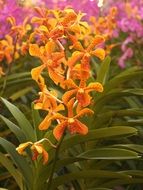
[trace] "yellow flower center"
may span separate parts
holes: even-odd
[[[73,118],[69,118],[68,120],[68,124],[69,122],[70,124],[74,123],[74,119]]]
[[[53,63],[51,59],[48,60],[48,65],[52,65],[52,63]]]
[[[77,91],[82,94],[84,93],[84,89],[82,88],[81,88]]]
[[[90,57],[90,53],[86,52],[85,55],[86,57]]]

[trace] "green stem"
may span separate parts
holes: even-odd
[[[56,164],[56,163],[58,156],[61,144],[62,144],[65,134],[64,133],[57,145],[56,152],[55,150],[55,155],[52,167],[51,172],[48,183],[48,190],[52,189],[51,188],[52,182],[53,177]]]
[[[8,75],[7,73],[6,75],[3,82],[2,90],[0,94],[1,97],[4,93],[6,87]]]

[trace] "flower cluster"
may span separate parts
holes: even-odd
[[[102,34],[103,35],[104,33],[105,38],[110,39],[111,39],[111,38],[116,36],[116,32],[115,32],[117,27],[117,23],[116,18],[117,20],[118,11],[117,7],[111,7],[108,11],[108,13],[102,15],[97,17],[93,16],[90,17],[91,26],[94,33],[98,34]]]
[[[143,1],[141,0],[136,0],[124,1],[120,0],[116,1],[112,0],[109,0],[107,4],[109,6],[106,6],[104,11],[107,12],[108,12],[108,7],[116,7],[118,11],[116,19],[116,24],[117,26],[115,30],[114,31],[115,36],[124,44],[121,45],[121,49],[122,55],[119,57],[118,62],[118,63],[121,68],[125,68],[126,66],[125,62],[131,58],[132,58],[136,57],[136,62],[140,62],[140,60],[137,60],[137,58],[141,56],[142,55],[138,55],[138,51],[137,53],[136,49],[141,49],[140,44],[142,43],[143,31],[143,23],[142,25],[143,17]],[[122,34],[123,34],[124,38],[122,40]],[[125,46],[126,43],[126,48]],[[131,47],[132,45],[132,49]]]
[[[0,63],[1,63],[0,67],[2,72],[0,72],[0,75],[4,75],[3,66],[2,64],[5,63],[10,67],[11,63],[18,59],[20,57],[27,54],[28,53],[29,35],[29,31],[31,30],[31,26],[29,23],[29,19],[27,16],[24,20],[22,24],[17,24],[15,18],[11,16],[7,18],[7,22],[9,23],[10,27],[9,33],[6,36],[5,34],[5,38],[1,39],[0,42]]]
[[[32,69],[31,73],[32,77],[37,83],[40,90],[39,95],[39,99],[35,100],[35,109],[45,110],[47,114],[43,121],[39,124],[39,130],[47,130],[52,127],[54,137],[58,141],[68,132],[72,134],[78,133],[85,136],[88,132],[88,127],[79,119],[82,117],[89,114],[93,114],[93,111],[89,107],[92,103],[92,96],[91,92],[93,91],[97,93],[103,91],[103,87],[101,83],[97,82],[88,82],[92,75],[91,70],[91,58],[95,57],[98,59],[103,60],[105,56],[105,52],[103,48],[99,47],[104,41],[104,37],[100,35],[94,35],[87,41],[86,46],[77,38],[81,35],[83,39],[83,28],[89,25],[81,20],[82,16],[81,12],[77,14],[73,9],[66,9],[62,11],[49,10],[42,8],[38,8],[39,16],[32,18],[32,22],[35,23],[36,27],[30,37],[29,51],[30,55],[36,57],[41,61],[41,65]],[[21,154],[27,146],[32,145],[31,148],[36,154],[42,154],[45,158],[45,150],[41,143],[37,142],[33,144],[30,142],[20,145],[17,149]],[[59,85],[64,93],[60,96],[56,90],[52,90],[47,85],[46,81],[42,74],[43,71],[46,71],[52,81],[57,85]],[[52,122],[57,122],[57,125],[53,128]]]

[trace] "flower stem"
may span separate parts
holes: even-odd
[[[66,133],[64,133],[57,145],[57,148],[56,149],[54,158],[52,167],[51,172],[48,183],[48,190],[52,189],[51,188],[52,182],[53,177],[56,164],[56,163],[58,156],[61,144],[62,144],[65,134]]]

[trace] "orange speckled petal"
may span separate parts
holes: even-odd
[[[40,49],[38,45],[36,44],[30,44],[29,51],[30,55],[32,56],[41,57],[42,55],[40,51]]]
[[[44,148],[42,153],[43,159],[43,164],[46,164],[48,162],[49,156],[46,150]]]
[[[86,135],[88,132],[88,127],[84,124],[79,121],[80,120],[75,120],[75,121],[72,125],[68,126],[70,127],[68,128],[71,133],[71,134],[78,133],[84,135]]]
[[[92,51],[91,50],[91,54],[97,57],[102,60],[104,60],[105,56],[105,50],[101,48],[97,48],[96,50]]]
[[[85,108],[79,111],[79,113],[73,118],[78,118],[83,116],[86,115],[93,114],[95,112],[93,111],[92,110],[88,108]]]
[[[56,112],[60,111],[65,110],[65,108],[63,104],[59,104],[55,109]]]
[[[45,49],[48,54],[52,54],[55,48],[55,44],[54,41],[50,40],[52,41],[47,42],[46,46],[45,44]]]
[[[53,133],[54,137],[59,141],[64,133],[68,123],[66,122],[68,121],[65,121],[59,124],[54,128]]]
[[[34,149],[40,154],[42,154],[43,150],[43,148],[41,144],[33,144],[31,148],[33,151]]]
[[[67,87],[69,90],[69,88],[73,88],[78,89],[78,87],[72,79],[67,79],[69,80],[65,80],[64,83]]]
[[[69,103],[68,102],[75,93],[76,95],[77,90],[75,89],[65,92],[62,98],[62,99],[64,103],[65,104]]]
[[[103,36],[98,35],[96,36],[95,37],[91,43],[88,47],[87,50],[88,52],[95,48],[95,46],[96,46],[104,42],[105,40]]]
[[[77,93],[76,98],[83,108],[84,107],[85,107],[89,105],[90,104],[91,98],[88,94],[89,93],[83,92],[85,93]]]
[[[68,113],[68,117],[71,118],[73,117],[73,106],[75,102],[75,97],[73,97],[67,104]]]
[[[34,144],[31,142],[25,142],[27,143],[23,143],[19,145],[16,149],[16,150],[19,154],[23,154],[23,153],[25,149],[26,148],[30,145]]]
[[[50,117],[49,119],[50,121],[58,119],[61,120],[66,120],[68,118],[58,113],[56,113],[56,114]]]
[[[77,51],[76,50],[68,60],[67,64],[69,67],[73,67],[76,63],[77,64],[78,61],[82,58],[83,54],[82,52]]]
[[[42,66],[39,66],[35,68],[34,67],[31,71],[32,79],[33,79],[38,82],[38,80],[40,76],[41,73],[45,67],[45,65],[40,65]]]
[[[50,127],[51,121],[52,120],[49,120],[51,116],[49,113],[40,124],[39,126],[39,130],[46,130]]]
[[[50,67],[48,67],[48,70],[49,76],[55,83],[56,84],[60,83],[62,86],[62,84],[64,80],[64,76],[60,75],[62,74],[56,73],[58,72]]]
[[[86,87],[85,91],[89,93],[90,92],[95,90],[95,91],[99,92],[103,92],[103,87],[101,83],[97,82],[92,82],[94,83],[91,83]]]

